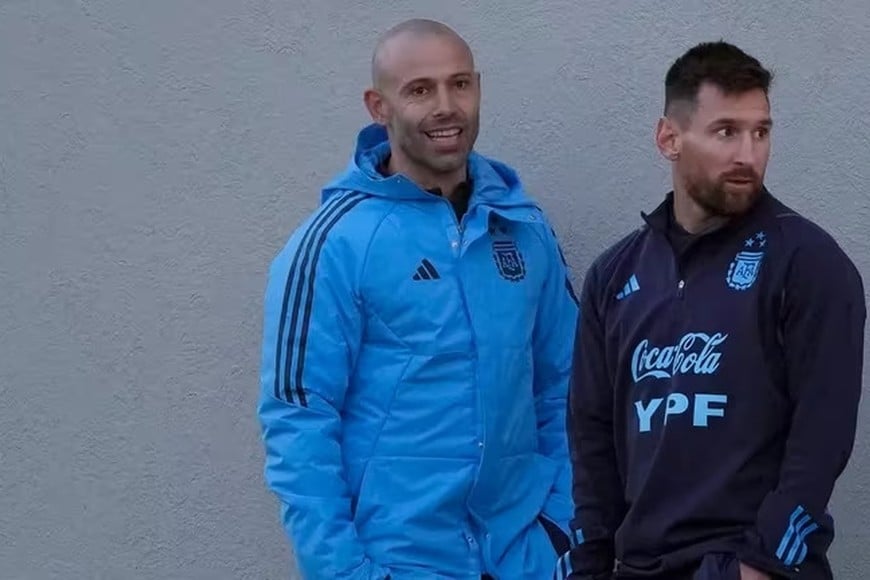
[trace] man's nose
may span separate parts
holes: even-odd
[[[740,165],[752,166],[754,162],[755,149],[757,144],[751,132],[744,132],[741,136],[735,156],[735,162]]]
[[[437,91],[436,96],[436,109],[434,115],[438,117],[443,117],[451,115],[455,110],[455,101],[454,96],[448,87],[440,86]]]

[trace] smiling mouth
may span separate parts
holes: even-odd
[[[449,128],[445,129],[441,129],[430,131],[426,131],[424,132],[428,137],[434,141],[444,140],[448,140],[453,139],[457,137],[462,133],[462,129],[458,128]]]

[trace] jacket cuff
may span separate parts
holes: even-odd
[[[797,570],[784,566],[782,562],[773,557],[765,546],[757,529],[752,529],[745,534],[744,539],[744,544],[737,552],[737,556],[740,562],[748,565],[771,576],[774,580],[789,579],[795,578],[797,574]]]
[[[740,559],[747,564],[780,578],[794,578],[799,573],[801,565],[810,554],[825,554],[833,538],[831,517],[826,513],[820,514],[811,513],[804,506],[780,493],[772,492],[763,501],[758,513],[756,527],[745,534],[744,552],[739,554]]]
[[[571,548],[569,561],[570,565],[570,574],[568,578],[575,580],[589,580],[608,579],[612,578],[615,564],[615,551],[613,541],[598,540],[587,543],[582,543]]]

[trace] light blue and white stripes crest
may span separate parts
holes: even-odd
[[[792,513],[789,519],[789,523],[777,550],[776,555],[786,566],[796,566],[801,564],[806,557],[807,553],[806,537],[820,527],[819,526],[805,510],[802,506],[798,506]]]

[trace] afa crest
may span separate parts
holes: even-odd
[[[524,262],[521,254],[515,243],[511,240],[498,240],[493,242],[493,256],[495,264],[501,276],[505,279],[514,282],[524,279],[526,271]]]
[[[739,252],[731,263],[727,274],[726,281],[730,288],[741,291],[749,289],[753,285],[757,278],[761,267],[764,256],[764,248],[767,242],[763,231],[747,239],[744,246],[752,249]]]

